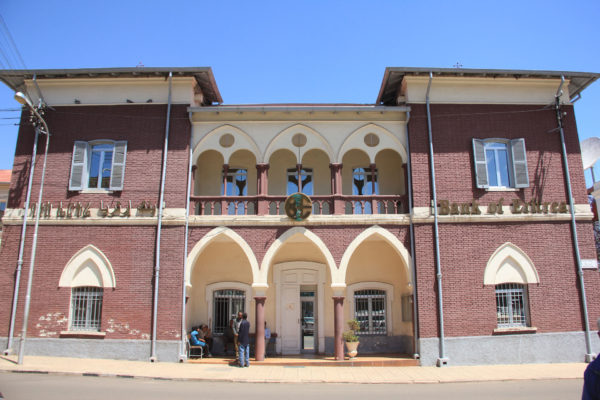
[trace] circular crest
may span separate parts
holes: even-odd
[[[226,133],[220,137],[219,142],[222,147],[227,148],[231,147],[234,144],[235,140],[234,136],[228,133]]]
[[[289,196],[285,201],[284,207],[287,216],[292,219],[299,221],[303,220],[307,218],[311,215],[312,211],[312,202],[310,198],[306,195],[302,193],[294,193]]]
[[[292,144],[296,147],[302,147],[306,145],[307,141],[307,139],[305,135],[301,133],[296,133],[292,138]]]

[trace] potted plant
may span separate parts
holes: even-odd
[[[343,338],[346,344],[347,351],[347,355],[348,355],[350,359],[354,359],[357,354],[357,348],[359,344],[359,338],[356,333],[360,330],[360,324],[356,319],[348,320],[348,325],[350,330],[343,333]]]

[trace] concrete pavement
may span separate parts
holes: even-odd
[[[421,383],[477,382],[490,381],[520,380],[575,379],[582,378],[586,363],[540,364],[499,365],[485,366],[449,366],[441,368],[433,367],[347,367],[323,366],[252,365],[248,368],[240,368],[228,365],[193,363],[154,363],[139,361],[129,361],[102,359],[88,359],[57,357],[25,356],[23,365],[16,364],[16,356],[0,357],[0,372],[65,374],[70,375],[113,376],[127,378],[139,378],[181,380],[227,381],[234,382],[277,383],[396,383],[400,384]]]

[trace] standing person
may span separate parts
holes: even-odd
[[[584,373],[584,383],[582,396],[582,400],[600,400],[600,353],[594,361],[589,364]],[[600,337],[600,317],[597,321],[598,329],[598,334]]]
[[[242,318],[243,312],[239,311],[233,325],[234,341],[235,355],[237,356],[239,351],[238,346],[238,341],[239,329]]]
[[[247,314],[243,312],[242,316],[242,320],[239,327],[238,337],[239,355],[239,363],[240,367],[249,367],[249,360],[250,340],[249,336],[250,324],[247,320]]]

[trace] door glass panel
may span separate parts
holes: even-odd
[[[314,351],[316,347],[315,344],[315,315],[314,308],[315,304],[314,299],[315,294],[314,291],[301,291],[300,295],[301,303],[301,328],[302,346],[302,350]]]

